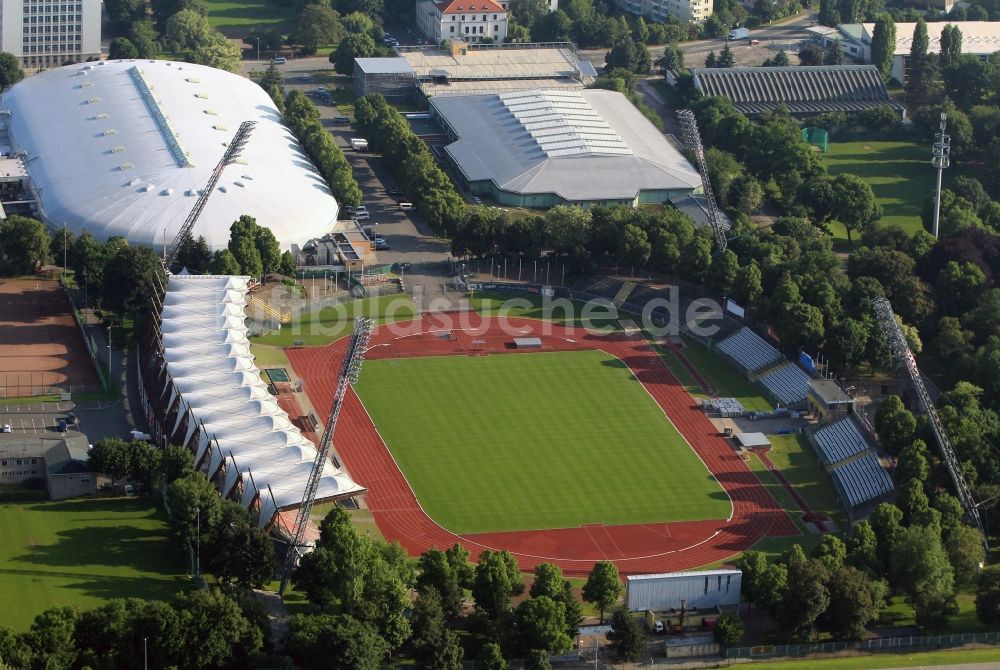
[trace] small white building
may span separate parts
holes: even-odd
[[[68,62],[81,62],[101,57],[101,22],[102,0],[73,0],[57,2],[50,0],[20,0],[0,2],[0,51],[7,52],[18,58],[23,67],[31,69],[58,66]]]
[[[650,610],[656,612],[674,609],[701,609],[738,606],[740,602],[742,572],[737,569],[681,572],[628,576],[626,601],[629,612]]]
[[[505,1],[501,3],[494,0],[444,0],[437,2],[430,0],[418,0],[416,7],[416,19],[418,30],[435,45],[444,41],[461,40],[470,43],[481,43],[489,39],[496,43],[505,42],[507,35],[508,14]]]
[[[617,4],[620,9],[635,15],[642,16],[655,22],[662,23],[672,18],[683,23],[701,23],[708,19],[713,13],[713,2],[709,0],[617,0]]]

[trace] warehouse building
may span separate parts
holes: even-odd
[[[740,600],[742,572],[737,569],[716,570],[637,575],[628,576],[626,583],[626,597],[627,609],[632,612],[649,610],[655,612],[684,609],[688,610],[738,607]]]
[[[876,65],[841,65],[836,66],[807,66],[731,68],[692,68],[694,87],[705,96],[718,96],[730,99],[738,111],[749,116],[775,111],[781,106],[794,115],[808,115],[829,112],[856,112],[887,104],[902,115],[903,107],[891,98]]]
[[[60,67],[27,78],[4,93],[0,117],[5,115],[9,155],[25,162],[38,215],[54,228],[65,225],[76,235],[86,230],[101,242],[113,236],[125,236],[130,243],[158,248],[175,237],[242,122],[257,122],[238,161],[226,168],[194,229],[194,236],[204,235],[211,249],[226,247],[231,223],[246,213],[271,230],[283,247],[328,233],[337,218],[338,206],[330,191],[288,129],[267,93],[250,79],[210,67],[177,62],[117,60]]]
[[[453,141],[444,148],[471,192],[494,199],[498,204],[519,207],[546,208],[561,204],[635,206],[648,203],[663,203],[690,195],[702,185],[697,171],[621,93],[593,89],[582,91],[531,90],[482,95],[440,96],[431,99],[431,113]]]
[[[357,96],[378,92],[395,101],[412,101],[417,92],[426,97],[445,95],[494,92],[533,89],[583,89],[595,80],[598,74],[591,63],[578,57],[575,47],[569,43],[470,44],[462,40],[453,40],[446,46],[414,46],[397,48],[398,56],[393,58],[360,58],[355,60],[354,85]]]

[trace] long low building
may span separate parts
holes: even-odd
[[[542,208],[563,204],[636,206],[647,203],[662,203],[694,193],[702,185],[698,172],[636,108],[620,93],[595,88],[582,91],[538,90],[479,95],[439,96],[430,99],[431,112],[453,140],[445,149],[472,192],[492,198],[501,205]]]
[[[747,115],[756,115],[785,107],[793,116],[831,112],[858,112],[885,104],[901,114],[904,107],[891,98],[877,68],[872,65],[840,65],[833,66],[750,67],[746,68],[695,68],[691,70],[695,88],[705,96],[718,96],[730,99],[738,111]]]
[[[244,310],[247,301],[248,277],[174,275],[168,280],[160,322],[163,367],[146,376],[143,401],[158,423],[162,436],[193,451],[196,466],[217,486],[223,496],[242,503],[260,528],[272,527],[279,513],[299,507],[318,452],[312,442],[294,425],[269,392],[250,351]],[[327,460],[318,489],[317,501],[329,501],[353,496],[365,490],[346,473]]]
[[[194,229],[194,236],[203,235],[212,249],[225,248],[231,224],[242,215],[254,216],[260,224],[271,229],[283,248],[328,233],[337,219],[338,206],[325,182],[312,165],[265,91],[248,78],[205,66],[157,60],[118,60],[59,67],[27,78],[4,93],[1,113],[6,114],[11,153],[24,158],[41,218],[54,227],[65,225],[76,234],[87,231],[100,240],[123,235],[133,244],[159,247],[177,234],[242,121],[257,123],[237,163],[226,168]]]

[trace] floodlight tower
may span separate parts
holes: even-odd
[[[334,397],[327,421],[297,515],[293,529],[293,536],[287,551],[278,594],[283,595],[293,570],[297,564],[303,544],[304,534],[309,522],[310,514],[328,458],[332,443],[332,439],[348,386],[357,382],[373,330],[373,320],[366,318],[357,318],[342,364]]]
[[[939,225],[943,170],[950,166],[950,135],[946,134],[947,114],[942,112],[940,116],[939,132],[935,134],[935,140],[932,146],[932,164],[937,170],[937,177],[935,197],[935,206],[932,231],[935,238],[939,238]]]
[[[727,249],[726,229],[723,224],[722,217],[716,202],[707,170],[705,159],[705,154],[694,113],[687,108],[676,112],[682,129],[683,141],[694,155],[701,178],[705,197],[709,211],[709,219],[716,241],[717,251],[721,252]]]

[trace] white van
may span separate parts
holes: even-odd
[[[288,60],[284,57],[280,56],[276,56],[271,59],[272,63],[277,65],[278,64],[285,64]]]

